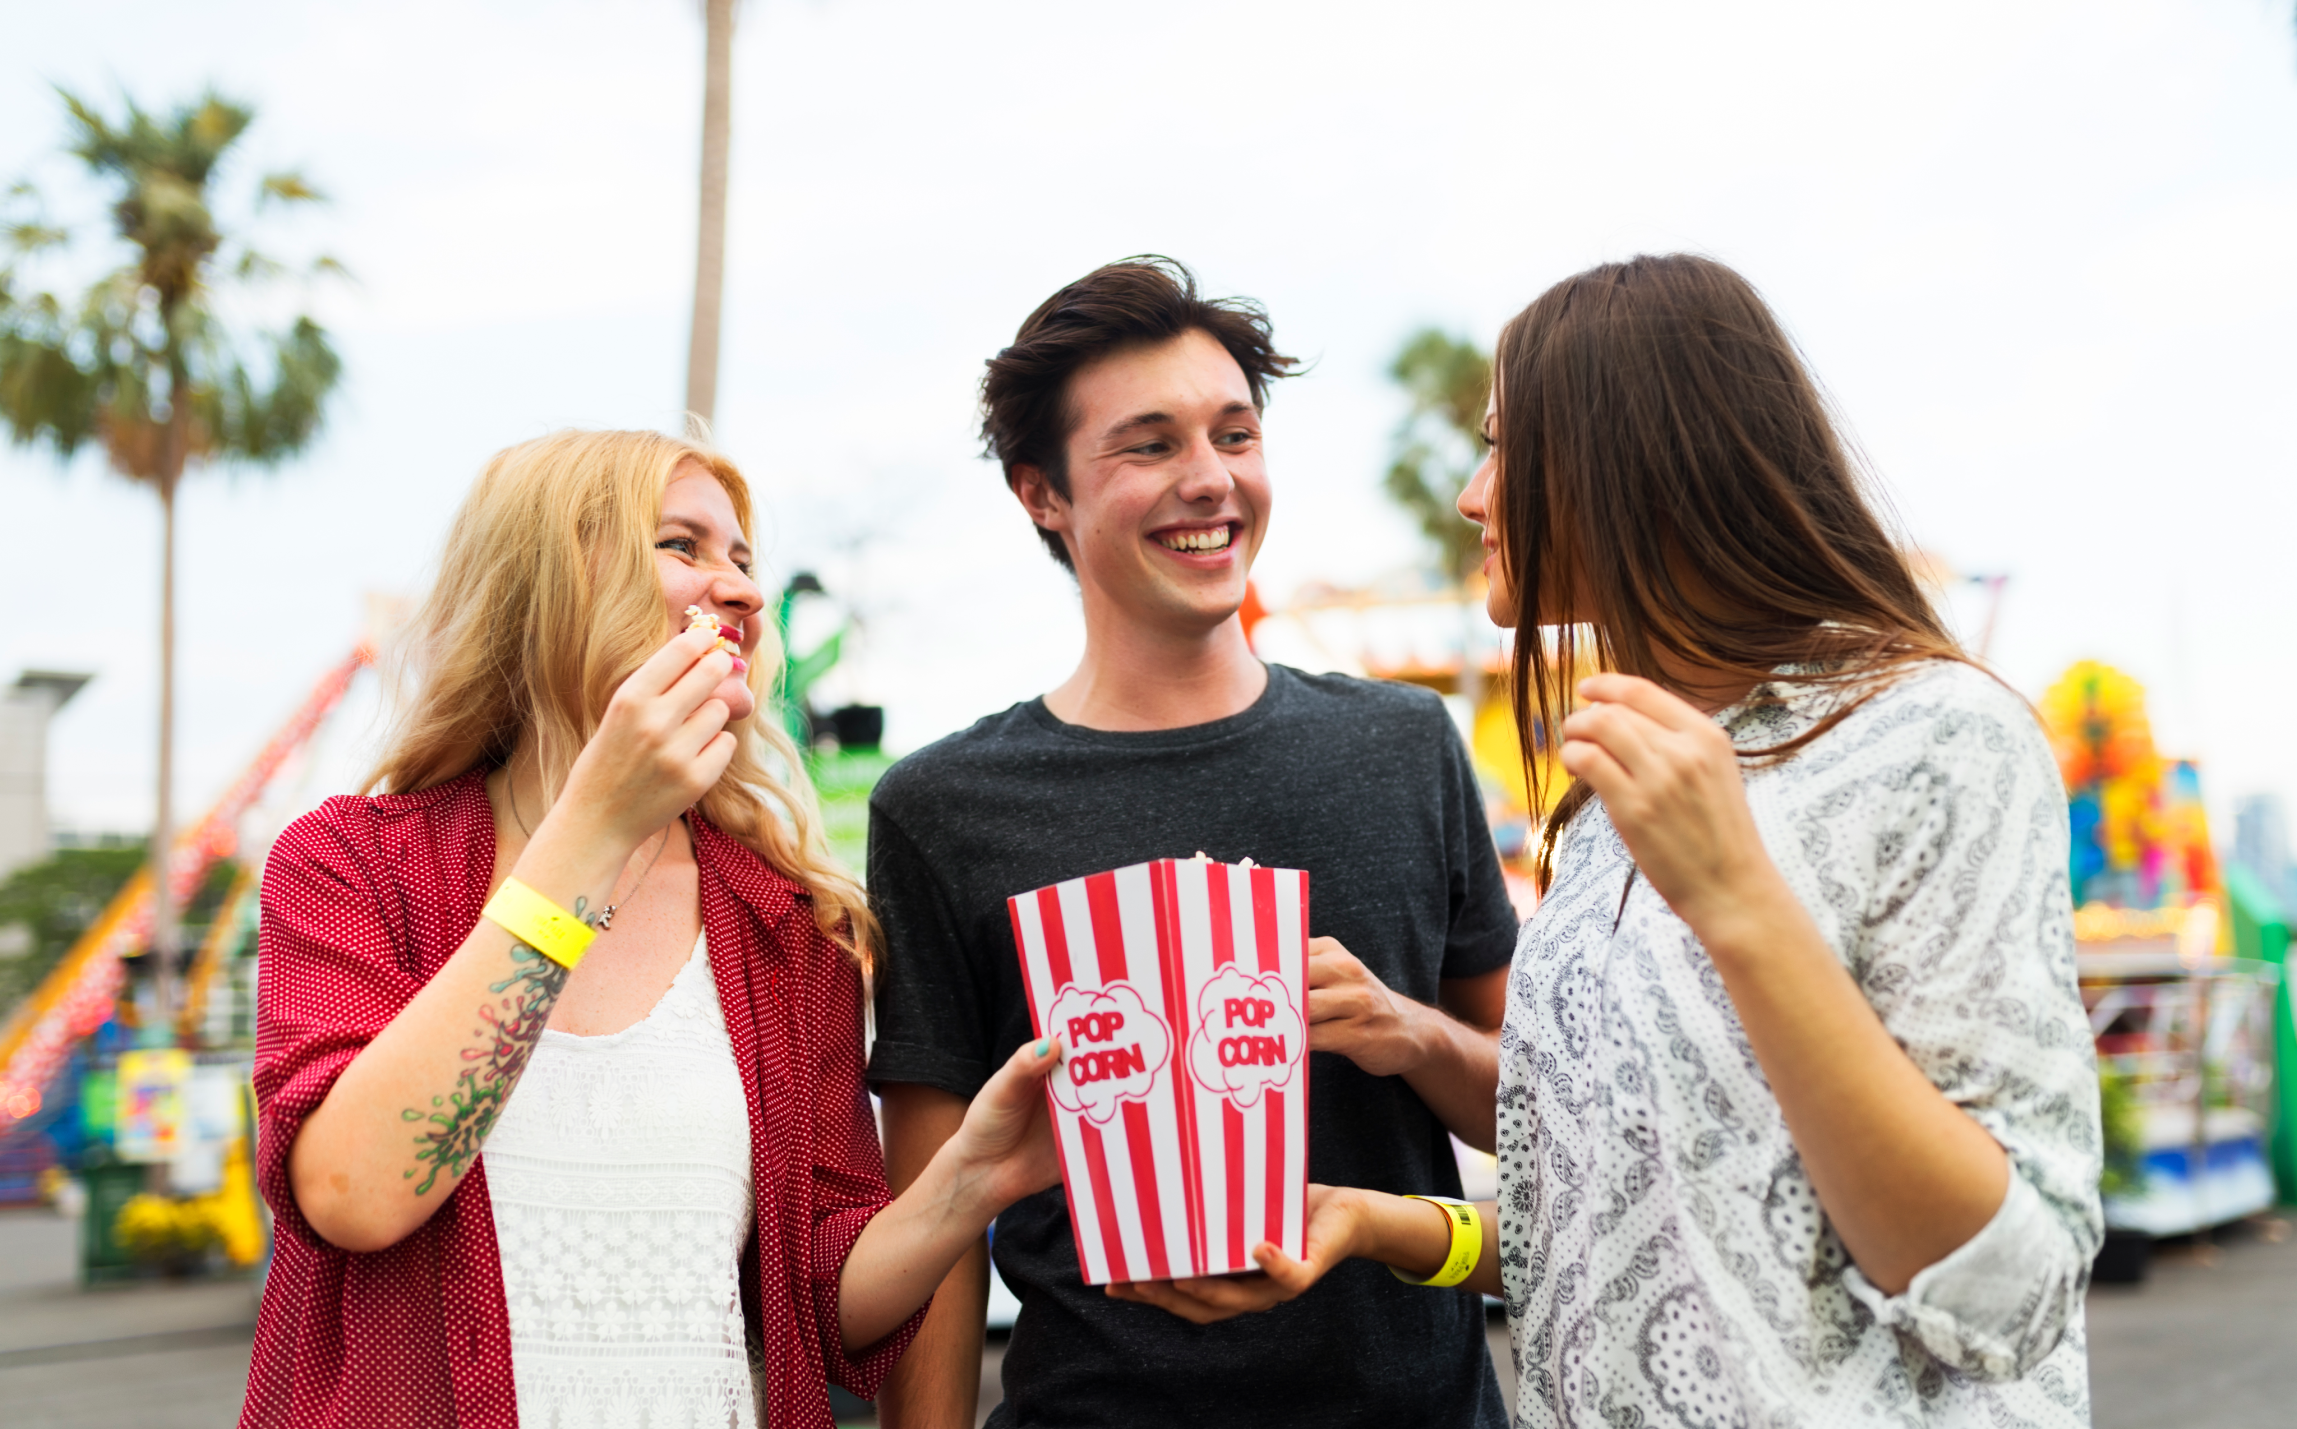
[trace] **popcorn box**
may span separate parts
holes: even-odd
[[[1046,1085],[1084,1282],[1090,1284],[1256,1271],[1249,1252],[1264,1239],[1302,1256],[1307,1149],[1307,874],[1294,870],[1224,864],[1202,858],[1141,863],[1015,895],[1009,906],[1036,1035],[1059,1039],[1066,1054]]]

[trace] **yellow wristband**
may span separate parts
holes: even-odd
[[[483,907],[482,914],[523,943],[570,970],[577,965],[596,936],[592,928],[548,898],[514,878],[508,878]]]
[[[1417,1279],[1394,1267],[1389,1267],[1396,1278],[1410,1284],[1440,1288],[1460,1285],[1468,1278],[1481,1258],[1483,1236],[1480,1215],[1473,1204],[1468,1201],[1445,1197],[1412,1195],[1404,1199],[1418,1199],[1438,1206],[1443,1209],[1451,1224],[1451,1237],[1448,1255],[1440,1268],[1428,1279]]]

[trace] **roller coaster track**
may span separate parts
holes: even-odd
[[[126,977],[125,958],[139,954],[148,944],[153,918],[152,877],[148,865],[136,873],[51,972],[0,1029],[0,1136],[17,1122],[38,1114],[46,1088],[68,1060],[74,1046],[109,1020]],[[236,851],[238,819],[254,804],[283,763],[310,738],[342,699],[356,673],[374,660],[373,646],[365,642],[323,676],[304,701],[207,812],[176,839],[170,871],[177,907],[185,906],[215,861]]]

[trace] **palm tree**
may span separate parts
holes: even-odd
[[[1390,367],[1390,375],[1409,395],[1412,406],[1395,433],[1392,460],[1383,482],[1387,494],[1414,517],[1434,550],[1439,573],[1446,583],[1463,587],[1480,569],[1483,557],[1480,529],[1460,516],[1455,504],[1480,460],[1484,412],[1491,379],[1491,358],[1471,342],[1429,327],[1411,336]],[[1471,599],[1464,610],[1463,663],[1459,692],[1474,702],[1481,699],[1482,670],[1475,657],[1481,619]]]
[[[1456,501],[1480,459],[1484,410],[1490,384],[1491,358],[1468,341],[1431,328],[1413,335],[1390,366],[1390,377],[1406,390],[1412,405],[1394,438],[1394,454],[1383,484],[1388,494],[1413,515],[1436,552],[1440,574],[1448,582],[1462,582],[1479,570],[1483,556],[1478,529],[1458,515]]]
[[[72,301],[22,286],[22,270],[40,254],[72,249],[74,234],[45,222],[29,184],[15,186],[0,271],[0,414],[18,446],[45,442],[64,460],[90,441],[100,444],[117,473],[153,487],[162,510],[159,742],[155,826],[150,846],[157,891],[152,941],[164,1014],[172,1015],[176,913],[166,863],[172,839],[175,498],[180,481],[194,463],[240,462],[273,466],[310,444],[341,366],[324,330],[306,314],[275,330],[235,336],[217,313],[220,289],[256,287],[287,272],[284,266],[221,230],[210,204],[210,182],[253,118],[253,110],[210,93],[163,116],[147,113],[130,100],[117,123],[71,93],[59,91],[71,123],[68,149],[113,196],[112,226],[127,259]],[[255,208],[313,203],[322,197],[299,173],[279,172],[262,177],[254,192]],[[340,273],[339,265],[323,257],[311,271]]]
[[[696,279],[690,342],[686,405],[689,412],[707,422],[713,418],[718,372],[722,300],[724,281],[730,118],[731,56],[736,0],[705,0],[706,54]]]

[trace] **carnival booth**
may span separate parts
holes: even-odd
[[[148,868],[137,871],[0,1028],[0,1199],[25,1199],[37,1193],[82,1207],[82,1277],[89,1281],[253,1267],[264,1257],[268,1230],[252,1176],[252,1061],[260,839],[244,847],[243,829],[282,770],[297,764],[374,650],[363,642],[322,680],[206,813],[176,839],[170,865],[171,893],[195,942],[176,997],[150,955],[155,888]]]
[[[2121,1241],[2197,1232],[2266,1210],[2290,1187],[2276,1187],[2275,1155],[2287,1156],[2288,1094],[2275,1073],[2290,1035],[2281,963],[2287,936],[2268,948],[2257,927],[2275,916],[2250,889],[2230,889],[2212,851],[2196,763],[2162,757],[2155,749],[2141,685],[2113,667],[2085,661],[2069,669],[2040,702],[2068,793],[2077,968],[2097,1047],[2107,1155],[2104,1189],[2108,1229]],[[2122,1270],[2108,1256],[2101,1279]]]

